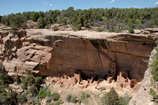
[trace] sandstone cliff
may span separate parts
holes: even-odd
[[[132,79],[136,79],[140,82],[143,78],[147,65],[143,60],[147,60],[155,44],[156,37],[154,35],[132,34],[115,33],[101,32],[103,33],[95,32],[82,31],[76,32],[71,32],[67,31],[55,32],[44,29],[40,29],[32,30],[34,29],[29,29],[25,31],[20,31],[15,34],[13,34],[6,32],[1,32],[0,47],[0,57],[9,75],[13,76],[17,75],[23,75],[27,69],[40,75],[47,76],[47,75],[52,76],[59,76],[65,74],[65,73],[71,76],[76,70],[80,70],[84,75],[84,77],[89,77],[104,78],[110,75],[113,75],[112,69],[114,69],[112,65],[114,63],[117,65],[115,69],[117,70],[117,75],[121,71],[129,71],[129,77]]]
[[[149,94],[150,92],[150,88],[152,87],[151,84],[151,79],[152,75],[151,73],[152,69],[150,65],[153,63],[154,57],[157,52],[155,49],[154,49],[151,54],[149,61],[149,66],[147,70],[145,71],[144,78],[142,84],[142,85],[138,91],[132,99],[130,100],[129,105],[155,105],[155,103],[153,101],[153,96]]]

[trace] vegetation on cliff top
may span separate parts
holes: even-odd
[[[91,8],[87,10],[83,10],[79,9],[75,10],[74,9],[73,7],[69,7],[68,9],[64,10],[51,10],[44,12],[27,12],[12,14],[1,16],[0,17],[0,22],[6,25],[6,26],[10,26],[14,29],[22,27],[22,28],[26,27],[26,21],[28,20],[32,20],[36,22],[37,22],[37,28],[45,28],[45,26],[55,23],[57,23],[65,25],[69,24],[75,29],[80,30],[82,26],[83,27],[91,28],[92,26],[96,27],[100,27],[106,29],[110,31],[114,31],[118,32],[121,30],[129,29],[130,28],[134,28],[139,29],[153,27],[158,27],[158,17],[157,19],[158,13],[158,7],[156,8],[145,8],[141,9],[135,8],[129,8],[124,9],[114,8],[109,9],[105,8],[106,9],[100,8]]]

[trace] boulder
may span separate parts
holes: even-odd
[[[35,62],[31,62],[27,61],[23,64],[23,68],[26,70],[34,70],[34,68],[40,63]]]

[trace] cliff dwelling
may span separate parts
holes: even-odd
[[[52,77],[51,82],[55,81],[62,84],[69,85],[78,83],[79,87],[82,83],[82,87],[87,87],[89,83],[93,83],[94,79],[98,85],[98,83],[105,80],[109,83],[118,82],[120,87],[125,87],[130,86],[130,88],[136,87],[135,85],[143,79],[144,73],[147,68],[147,64],[143,61],[148,59],[150,53],[155,45],[156,36],[152,35],[137,34],[117,33],[110,33],[104,32],[100,33],[96,32],[68,32],[64,31],[54,32],[43,29],[42,30],[36,29],[37,30],[29,29],[25,31],[23,30],[19,31],[14,35],[7,32],[1,32],[0,49],[0,57],[7,71],[10,76],[14,76],[18,75],[20,76],[24,75],[26,70],[28,70],[38,75],[47,76]],[[96,86],[97,89],[101,88]],[[83,80],[89,80],[86,82]]]

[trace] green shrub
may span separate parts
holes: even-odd
[[[66,25],[65,28],[69,28],[70,27]]]
[[[66,97],[66,101],[69,102],[70,102],[71,96],[69,93]]]
[[[115,31],[117,33],[121,32],[120,31],[120,30],[116,28]]]
[[[96,31],[98,32],[102,32],[104,30],[101,28],[97,28]]]
[[[83,100],[86,99],[90,97],[90,94],[88,93],[82,92],[81,98],[79,99]]]
[[[152,95],[155,95],[156,93],[151,87],[150,89],[150,93],[148,94]]]
[[[46,24],[46,19],[42,17],[40,17],[39,19],[38,17],[37,24],[37,28],[45,28]]]
[[[127,30],[128,28],[128,26],[124,26],[123,29],[123,30]]]
[[[23,95],[18,95],[17,98],[18,98],[18,102],[21,103],[25,103],[27,100],[27,98]]]
[[[48,29],[49,29],[49,25],[46,25],[45,28]]]
[[[46,91],[42,88],[41,88],[38,94],[38,97],[43,98],[45,98],[47,96],[51,96],[51,92],[48,88]]]
[[[25,22],[21,24],[21,28],[23,28],[27,27],[26,22]]]
[[[58,29],[58,28],[59,27],[55,26],[51,28],[55,31],[59,30]]]
[[[64,103],[60,100],[57,101],[57,102],[52,105],[60,105]]]
[[[27,89],[27,85],[24,84],[20,87],[25,90]]]
[[[82,102],[81,98],[80,100],[79,98],[78,103],[81,104]]]
[[[76,28],[77,26],[77,30],[81,30],[82,24],[77,24]]]
[[[114,30],[113,29],[109,29],[109,32],[114,32]]]
[[[132,97],[129,96],[128,93],[125,93],[124,96],[120,97],[119,101],[121,105],[128,105],[128,104]]]
[[[38,97],[43,98],[45,98],[46,97],[46,93],[44,89],[41,88],[38,94]]]
[[[71,100],[70,98],[71,102],[76,103],[76,98],[78,97],[74,96],[71,96]]]
[[[12,79],[10,76],[9,77],[6,71],[5,70],[4,66],[0,63],[0,84],[2,85],[6,85],[6,86],[14,81]]]
[[[25,81],[27,81],[28,85],[30,85],[34,84],[35,80],[34,81],[34,77],[31,73],[29,76],[28,74]]]
[[[51,96],[54,101],[57,101],[60,97],[60,95],[56,92],[54,92]]]
[[[6,85],[12,82],[11,79],[7,74],[8,73],[0,73],[0,84],[2,85]]]
[[[40,101],[39,103],[38,101],[37,105],[41,105]]]
[[[134,29],[133,28],[129,28],[128,32],[130,33],[134,33]]]
[[[31,94],[36,96],[38,92],[38,91],[37,87],[33,84],[32,86],[31,84],[31,88],[30,86],[29,91]]]
[[[26,76],[26,78],[22,77],[22,81],[23,85],[22,87],[23,89],[27,89],[27,86],[35,85],[35,86],[37,89],[38,91],[40,89],[40,85],[44,82],[43,81],[42,77],[36,76],[38,77],[34,77],[29,71],[26,71],[27,78]]]
[[[92,27],[94,25],[94,21],[92,21],[91,24]]]
[[[34,77],[34,83],[39,89],[40,85],[41,84],[44,82],[42,78],[43,77],[36,76],[38,77]]]
[[[75,27],[72,28],[74,32],[75,31],[78,29]]]
[[[35,105],[35,100],[33,98],[32,103],[32,105]]]
[[[119,101],[119,97],[117,93],[114,88],[111,88],[109,92],[104,94],[104,95],[101,99],[102,104],[105,105],[120,105]]]

